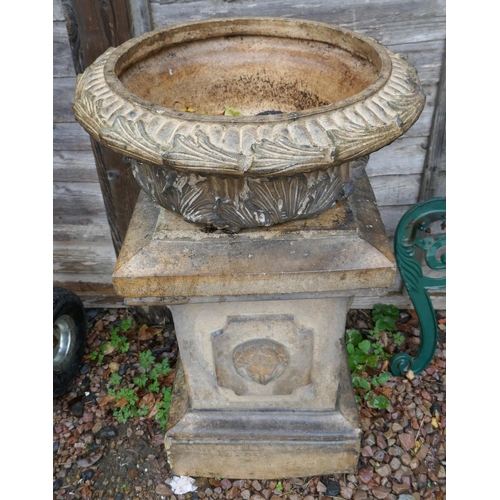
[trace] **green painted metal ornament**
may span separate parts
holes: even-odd
[[[433,235],[432,231],[436,224],[444,232],[446,221],[446,198],[434,198],[418,203],[406,212],[398,224],[395,235],[395,256],[399,270],[415,309],[421,326],[421,341],[418,353],[415,359],[406,353],[398,353],[391,359],[390,366],[391,372],[397,376],[402,376],[410,370],[416,375],[426,369],[433,357],[436,349],[438,328],[434,309],[427,290],[437,290],[445,288],[446,278],[442,276],[435,277],[424,274],[421,259],[422,253],[428,267],[434,271],[446,271],[446,234],[440,234]]]

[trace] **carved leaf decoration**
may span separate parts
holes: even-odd
[[[85,128],[89,134],[98,139],[100,130],[105,126],[105,122],[101,119],[98,111],[101,105],[102,100],[95,100],[87,95],[83,95],[73,106],[74,113],[78,115],[81,123]]]
[[[161,160],[164,149],[159,146],[157,142],[151,139],[142,120],[133,121],[125,119],[123,116],[118,116],[114,122],[112,128],[106,128],[101,131],[100,136],[105,145],[117,150],[126,155],[132,151],[136,157],[139,149],[141,156],[141,160],[157,163]]]
[[[336,148],[334,144],[329,147],[323,147],[293,144],[288,138],[282,136],[272,141],[265,139],[251,146],[254,154],[251,170],[264,173],[267,171],[276,171],[285,172],[297,165],[309,165],[324,164],[325,160],[333,162],[336,154]],[[329,136],[333,143],[333,136]]]
[[[216,169],[232,173],[236,171],[247,171],[251,164],[251,159],[242,154],[232,153],[214,145],[205,133],[198,131],[195,138],[191,136],[187,137],[180,134],[176,134],[173,141],[173,146],[163,156],[163,160],[166,165],[172,162],[187,166],[196,167],[199,171]]]

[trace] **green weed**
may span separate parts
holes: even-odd
[[[392,375],[386,371],[370,376],[367,372],[373,373],[374,370],[381,369],[383,362],[389,359],[391,355],[379,341],[381,333],[385,332],[388,338],[392,338],[395,344],[399,347],[404,341],[404,336],[396,330],[395,322],[399,317],[399,310],[394,306],[390,305],[376,304],[372,311],[372,319],[375,327],[369,332],[369,339],[365,338],[357,329],[350,329],[346,331],[345,340],[353,386],[358,394],[355,399],[359,403],[361,397],[373,407],[379,409],[384,409],[390,407],[390,401],[386,396],[373,392],[376,388],[386,383]]]

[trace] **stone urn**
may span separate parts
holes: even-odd
[[[146,33],[104,53],[78,78],[73,109],[78,121],[95,140],[129,158],[134,175],[140,185],[158,205],[181,214],[185,220],[235,232],[239,229],[273,225],[295,219],[315,217],[350,195],[356,182],[364,173],[369,154],[387,145],[406,132],[419,117],[425,102],[416,71],[407,61],[370,38],[336,26],[304,20],[277,18],[225,18],[183,24]]]

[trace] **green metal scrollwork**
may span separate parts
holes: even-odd
[[[446,270],[446,255],[443,250],[446,245],[446,234],[433,237],[430,233],[432,224],[440,222],[443,230],[446,222],[446,198],[434,198],[418,203],[406,212],[398,224],[395,235],[395,256],[399,270],[415,309],[421,326],[421,341],[419,351],[415,359],[405,353],[398,353],[391,359],[390,368],[392,373],[397,376],[404,375],[410,368],[416,375],[428,366],[434,355],[437,344],[437,323],[434,309],[427,290],[436,290],[445,288],[446,278],[424,276],[421,263],[416,259],[416,248],[423,249],[427,266],[433,270]]]

